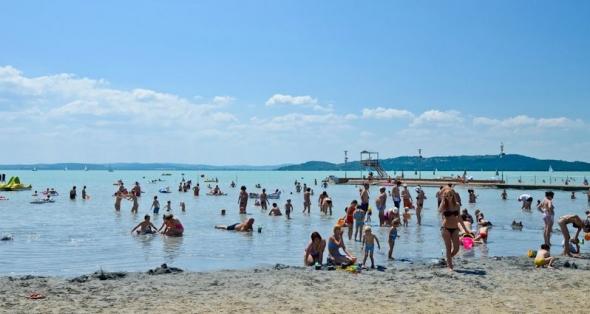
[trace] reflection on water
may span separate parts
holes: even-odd
[[[7,173],[20,176],[21,181],[32,184],[37,191],[53,186],[61,193],[53,204],[29,205],[31,191],[17,192],[0,192],[11,200],[0,202],[0,235],[11,234],[15,239],[11,241],[0,241],[0,274],[76,275],[95,271],[99,268],[121,271],[144,271],[164,263],[196,271],[253,267],[257,265],[281,263],[300,266],[303,252],[312,231],[319,231],[323,238],[328,238],[337,219],[344,215],[344,208],[354,199],[359,199],[358,188],[351,186],[328,186],[327,191],[334,203],[333,216],[321,216],[313,198],[311,215],[302,214],[302,193],[292,193],[294,178],[309,183],[315,191],[315,198],[323,189],[312,184],[314,178],[321,179],[333,173],[303,172],[239,172],[239,182],[234,172],[200,172],[185,173],[185,178],[198,182],[201,173],[208,177],[219,177],[220,187],[229,195],[225,197],[209,197],[203,188],[201,197],[194,197],[192,193],[157,193],[161,185],[176,186],[181,178],[180,173],[176,173],[157,184],[147,184],[148,179],[160,178],[161,172],[118,171],[113,173],[94,171],[40,171]],[[473,216],[475,208],[481,209],[494,226],[490,231],[488,245],[476,245],[471,251],[459,253],[468,258],[503,255],[524,255],[528,249],[536,249],[542,241],[543,223],[539,211],[523,212],[517,198],[524,191],[508,190],[508,201],[500,200],[500,191],[493,189],[475,189],[479,196],[477,205],[465,206]],[[440,234],[440,219],[436,209],[435,192],[439,189],[426,187],[427,198],[423,215],[423,225],[417,227],[414,212],[409,227],[400,227],[394,251],[395,264],[408,260],[441,258],[443,245]],[[292,201],[294,210],[290,222],[284,217],[270,217],[255,206],[253,200],[249,200],[248,215],[239,215],[237,205],[238,189],[228,187],[231,180],[248,187],[248,192],[261,192],[253,186],[259,182],[268,190],[281,189]],[[172,211],[185,227],[185,237],[173,238],[157,235],[134,236],[129,231],[140,222],[145,214],[150,214],[155,225],[159,227],[162,222],[161,214],[154,216],[149,208],[155,194],[163,206],[169,199],[173,205]],[[130,214],[131,202],[123,200],[121,212],[115,212],[113,206],[114,182],[119,179],[127,183],[139,181],[145,193],[139,200],[139,214]],[[578,193],[578,199],[571,201],[569,192],[556,192],[555,202],[557,217],[570,212],[583,215],[588,206],[585,195]],[[251,217],[256,218],[255,229],[262,225],[262,232],[240,233],[213,229],[216,224],[232,224]],[[387,237],[389,228],[379,228],[375,214],[370,225],[383,246],[375,252],[376,264],[387,265]],[[93,199],[70,201],[66,196],[73,185],[86,186]],[[354,254],[362,258],[361,243],[346,240],[346,246]],[[522,231],[511,230],[512,220],[522,221],[524,225]],[[542,198],[544,191],[528,191],[536,200]],[[553,234],[555,243],[561,243],[561,232]],[[466,188],[457,188],[463,198],[467,199]],[[181,201],[186,203],[186,212],[181,212],[178,205]],[[476,173],[475,177],[486,178],[494,174]],[[286,197],[277,202],[282,211]],[[220,208],[228,209],[225,216],[220,215]],[[371,194],[373,204],[377,188]],[[389,197],[388,206],[392,205]]]
[[[182,250],[182,246],[184,238],[182,237],[177,237],[161,236],[163,245],[163,250],[165,259],[168,263],[172,263],[178,257]]]

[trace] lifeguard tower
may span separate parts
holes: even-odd
[[[382,178],[387,178],[389,177],[387,173],[381,166],[379,160],[379,152],[370,152],[365,150],[360,152],[360,163],[362,167],[361,172],[361,178],[362,176],[362,169],[368,168],[369,169],[376,172],[378,174],[373,177]]]

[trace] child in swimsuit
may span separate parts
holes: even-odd
[[[378,238],[373,234],[370,226],[366,226],[365,225],[364,230],[365,235],[363,239],[364,253],[365,251],[363,262],[363,267],[366,263],[367,257],[370,257],[371,263],[371,268],[374,269],[375,267],[374,262],[374,258],[373,256],[375,243],[376,241],[379,251],[380,249],[380,244]]]
[[[131,230],[131,234],[137,230],[137,234],[139,235],[146,234],[153,234],[157,232],[157,228],[151,223],[150,219],[150,215],[145,215],[144,217],[144,221],[141,222],[135,227]],[[139,230],[136,229],[140,228],[139,229]]]
[[[389,249],[388,255],[388,259],[393,260],[393,251],[395,243],[395,239],[396,240],[398,236],[397,227],[398,227],[400,223],[399,219],[395,219],[392,221],[392,225],[389,231],[388,237]]]
[[[487,241],[489,230],[490,223],[486,221],[482,222],[478,231],[478,235],[474,238],[474,242],[487,243]]]
[[[406,207],[404,210],[403,217],[403,223],[404,227],[407,227],[408,225],[408,223],[411,217],[411,215],[409,211],[409,208]]]
[[[160,204],[158,200],[157,196],[154,196],[154,198],[151,208],[152,206],[153,212],[154,214],[158,214],[160,208]]]
[[[353,214],[353,217],[355,225],[354,239],[357,240],[357,234],[360,236],[358,241],[362,241],[363,239],[363,229],[365,216],[365,212],[359,207],[357,207]]]
[[[282,216],[282,214],[276,203],[274,203],[273,202],[272,207],[269,213],[269,216]]]
[[[287,219],[291,219],[290,216],[291,212],[293,211],[293,207],[291,203],[291,199],[288,199],[286,204],[285,205],[285,211]]]
[[[550,249],[549,245],[545,244],[542,244],[539,251],[538,251],[536,256],[534,262],[536,268],[543,267],[547,266],[548,268],[552,268],[555,258],[550,256]]]
[[[169,201],[171,200],[167,201],[165,208],[167,212],[170,212],[172,210],[171,205],[171,201]]]

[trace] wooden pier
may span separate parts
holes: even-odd
[[[407,184],[413,186],[419,185],[425,187],[434,187],[445,186],[449,184],[456,186],[484,188],[509,189],[530,190],[552,190],[575,191],[589,191],[590,185],[542,184],[512,183],[507,183],[501,180],[468,180],[464,181],[456,178],[423,179],[415,178],[398,178],[403,184]],[[361,185],[365,183],[382,186],[393,186],[396,179],[373,179],[369,180],[365,178],[342,178],[330,177],[329,180],[332,184],[343,185]]]

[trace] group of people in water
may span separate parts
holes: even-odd
[[[305,249],[304,260],[305,265],[322,265],[325,257],[328,264],[339,265],[350,265],[356,263],[358,259],[346,248],[344,232],[347,232],[348,241],[360,241],[364,255],[361,263],[365,268],[369,259],[372,267],[376,267],[373,254],[376,246],[379,250],[382,243],[371,227],[372,209],[369,204],[370,198],[369,190],[371,186],[367,181],[359,189],[359,201],[353,200],[347,207],[343,216],[338,220],[326,242],[318,232],[311,233],[311,240]],[[492,223],[484,218],[482,211],[476,210],[474,219],[465,208],[461,209],[462,204],[460,194],[450,185],[440,187],[436,195],[441,228],[440,232],[445,248],[445,263],[450,270],[454,269],[453,259],[459,252],[465,238],[469,238],[472,243],[487,243]],[[414,211],[417,224],[421,224],[422,209],[427,198],[423,189],[419,185],[415,189],[415,198],[406,184],[396,179],[389,192],[386,187],[379,187],[379,192],[374,202],[379,222],[378,226],[387,228],[388,259],[394,259],[394,249],[399,226],[407,226],[412,215],[410,210]],[[551,237],[555,221],[554,192],[546,192],[544,200],[537,202],[537,209],[543,214],[544,228],[543,235],[544,243],[537,253],[534,264],[539,267],[552,265],[555,259],[550,256]],[[579,238],[581,231],[590,232],[590,210],[584,218],[571,214],[560,217],[557,222],[564,238],[563,254],[569,256],[579,255]],[[146,215],[144,220],[132,229],[132,233],[143,234],[161,233],[168,236],[182,236],[184,232],[183,224],[171,213],[171,204],[168,200],[161,228],[156,228],[150,220],[150,216]],[[116,194],[115,209],[120,211],[120,199],[127,198],[133,202],[132,212],[137,212],[137,198],[142,194],[138,182],[128,194],[121,183]],[[215,225],[217,229],[242,232],[250,232],[254,230],[255,218],[248,218],[244,221],[228,225]],[[259,195],[257,203],[263,211],[268,209],[268,205],[272,206],[268,214],[274,216],[284,215],[277,203],[270,204],[265,188]],[[318,209],[324,215],[333,215],[333,202],[326,190],[318,196]],[[245,214],[250,196],[245,186],[241,186],[237,201],[240,214]],[[303,213],[310,214],[312,190],[307,185],[303,191]],[[526,193],[517,197],[524,210],[531,210],[534,199]],[[284,211],[288,220],[293,212],[293,204],[289,198],[284,205]],[[477,195],[473,189],[468,189],[468,203],[477,203]],[[161,205],[155,195],[151,208],[154,214],[158,214]],[[522,228],[522,223],[513,221],[512,228]],[[387,201],[391,197],[394,206],[387,210]],[[577,230],[572,237],[568,228],[569,224]],[[507,200],[507,193],[504,189],[500,199]],[[296,182],[296,189],[302,183]],[[180,207],[184,212],[184,202]],[[323,255],[327,246],[327,256]],[[473,231],[475,223],[478,227]]]

